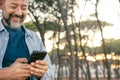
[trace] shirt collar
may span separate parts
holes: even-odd
[[[32,37],[32,35],[31,30],[27,29],[24,24],[23,27],[24,31],[25,29],[25,35],[28,36]]]
[[[32,34],[30,30],[25,27],[25,25],[23,25],[23,29],[25,30],[25,35],[28,36],[32,37]],[[5,31],[6,31],[6,30],[2,22],[2,20],[0,20],[0,32]]]
[[[2,23],[1,19],[0,22],[0,32],[4,30],[6,30],[3,24]]]

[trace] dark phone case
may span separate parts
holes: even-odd
[[[47,53],[46,51],[33,51],[29,59],[28,60],[28,64],[32,63],[30,62],[35,62],[37,60],[43,60],[45,57]]]

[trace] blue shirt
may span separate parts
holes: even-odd
[[[28,48],[29,53],[30,53],[31,55],[32,51],[37,50],[41,51],[45,51],[45,49],[41,40],[41,38],[39,38],[37,34],[30,30],[24,27],[25,33],[25,41]],[[2,69],[2,64],[3,60],[7,47],[9,39],[9,34],[3,25],[1,21],[0,22],[0,69]],[[48,63],[48,69],[44,76],[40,79],[42,80],[54,80],[54,73],[53,75],[54,71],[52,67],[50,59],[48,53],[44,60],[46,60]],[[34,79],[32,80],[37,80],[34,76]]]
[[[29,56],[29,52],[27,46],[25,42],[25,32],[23,28],[17,29],[12,29],[8,27],[5,27],[6,29],[9,33],[9,39],[6,51],[4,57],[2,64],[3,67],[9,67],[13,62],[14,64],[14,61],[18,58],[27,58],[28,59],[30,55]]]

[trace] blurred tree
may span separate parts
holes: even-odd
[[[29,7],[28,8],[30,13],[29,14],[30,18],[31,16],[32,21],[35,25],[40,33],[43,43],[46,44],[44,42],[45,40],[44,39],[45,29],[47,28],[46,25],[47,25],[46,21],[48,21],[48,17],[49,17],[48,13],[51,13],[52,10],[50,9],[51,7],[49,6],[52,6],[52,2],[51,1],[53,0],[34,0],[36,1],[32,0],[29,0]],[[44,26],[41,26],[41,24],[42,22]]]
[[[57,55],[59,66],[61,63],[62,56],[65,56],[65,54],[68,51],[69,52],[72,54],[70,58],[71,66],[70,70],[71,72],[70,79],[73,80],[78,80],[77,76],[78,72],[76,63],[78,64],[77,60],[76,59],[77,53],[75,56],[74,52],[83,51],[85,57],[86,47],[90,47],[87,44],[89,39],[89,35],[88,34],[84,34],[89,30],[98,31],[98,27],[99,25],[102,29],[105,25],[111,25],[105,22],[101,21],[100,22],[100,24],[96,22],[99,22],[98,20],[96,21],[89,20],[76,22],[75,21],[74,9],[73,8],[75,4],[76,6],[75,0],[53,0],[55,1],[51,0],[29,0],[29,5],[30,3],[29,10],[30,14],[28,15],[31,17],[32,21],[39,31],[43,41],[44,43],[44,35],[47,30],[53,30],[54,34],[53,33],[53,38],[50,39],[56,39],[52,41],[57,45],[57,51],[55,51],[53,52],[58,54]],[[90,80],[90,76],[89,65],[88,61],[85,59],[86,60],[87,68],[85,68],[89,71],[85,74],[87,74],[86,79]],[[63,43],[65,44],[65,48],[64,48],[63,52],[60,51],[60,44],[61,44]],[[60,37],[61,35],[61,31],[65,32],[66,33],[65,37],[61,39]],[[64,55],[61,55],[61,53],[63,53]],[[28,26],[30,25],[28,24],[27,24]],[[84,0],[87,1],[89,0]],[[57,40],[56,38],[57,36]],[[60,67],[59,68],[60,70]],[[60,74],[60,71],[59,72]]]
[[[60,0],[62,1],[58,0],[58,6],[60,10],[62,19],[63,21],[66,33],[66,38],[68,43],[68,47],[70,51],[71,55],[71,69],[70,76],[70,80],[76,80],[76,69],[75,65],[76,67],[75,62],[76,62],[75,59],[74,51],[72,45],[70,31],[70,27],[68,25],[68,21],[67,23],[68,19],[67,20],[68,16],[67,14],[69,9],[69,4],[68,6],[69,2],[70,1]]]
[[[106,51],[108,54],[112,52],[114,52],[118,55],[120,55],[120,39],[114,40],[116,39],[111,38],[113,39],[107,39],[105,40],[106,44]]]
[[[104,39],[102,25],[100,19],[99,21],[98,12],[98,8],[99,0],[96,0],[95,8],[96,6],[95,10],[95,14],[97,21],[97,22],[99,26],[98,26],[100,30],[101,34],[102,41],[102,45],[103,51],[105,55],[105,65],[107,69],[108,80],[111,80],[111,65],[108,60],[107,58],[106,47],[105,40]]]
[[[37,29],[35,25],[34,26],[33,22],[26,22],[25,25],[26,27],[34,31],[37,31]]]

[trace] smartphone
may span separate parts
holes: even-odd
[[[45,57],[47,53],[46,51],[33,51],[28,60],[28,64],[32,63],[30,62],[35,62],[37,60],[43,60]]]

